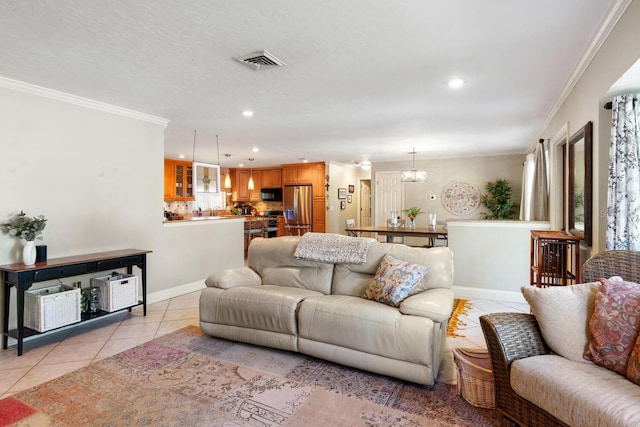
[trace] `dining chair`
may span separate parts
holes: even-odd
[[[354,231],[349,229],[352,229],[356,227],[356,224],[355,219],[346,219],[345,221],[347,234],[348,236],[357,237],[357,233]]]

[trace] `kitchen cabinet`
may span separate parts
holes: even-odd
[[[192,201],[195,199],[193,189],[193,163],[170,159],[164,159],[164,176],[165,180],[164,185],[164,201]]]
[[[260,201],[260,191],[262,183],[261,178],[261,172],[258,170],[237,169],[235,174],[236,178],[233,183],[233,190],[234,200],[247,202],[252,201]],[[254,189],[249,191],[248,187],[249,179],[252,175],[254,183]]]
[[[262,183],[261,188],[282,188],[282,169],[277,169],[265,169],[261,170],[261,175]]]
[[[307,184],[311,184],[313,197],[312,206],[312,212],[313,218],[312,231],[317,232],[325,232],[326,220],[326,168],[324,162],[289,164],[283,165],[282,172],[282,177],[284,185]]]

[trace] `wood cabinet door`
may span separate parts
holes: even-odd
[[[261,197],[262,179],[262,175],[261,171],[254,171],[249,174],[253,177],[254,185],[254,189],[250,191],[250,201],[260,201]]]
[[[311,166],[312,178],[312,184],[314,193],[314,197],[325,197],[326,193],[326,186],[325,188],[326,180],[326,171],[324,163],[319,163]]]
[[[282,178],[285,185],[297,184],[297,167],[295,166],[290,166],[286,167],[283,167],[282,172]]]
[[[250,175],[250,171],[243,169],[236,171],[236,179],[234,183],[234,192],[237,201],[249,201],[250,197],[250,192],[248,189],[248,183]]]
[[[262,171],[262,188],[278,188],[282,187],[282,169],[268,169]]]
[[[175,178],[175,163],[169,159],[164,159],[164,200],[169,201],[175,198],[175,189],[176,185]]]
[[[314,197],[312,206],[313,218],[312,231],[324,233],[325,231],[326,202],[326,199],[323,197]]]
[[[308,166],[304,165],[306,166],[298,166],[297,169],[297,179],[299,184],[312,184],[313,182],[313,168],[312,166]]]

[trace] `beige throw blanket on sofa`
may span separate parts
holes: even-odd
[[[325,233],[317,233],[309,232],[302,236],[294,254],[295,258],[330,263],[345,263],[364,264],[366,261],[366,257],[369,247],[377,241],[372,238],[351,237],[337,234]]]

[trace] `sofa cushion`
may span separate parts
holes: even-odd
[[[399,260],[386,253],[381,261],[375,275],[371,281],[363,296],[365,298],[396,307],[409,295],[409,293],[428,271],[427,267]]]
[[[616,373],[593,364],[577,363],[556,355],[543,355],[516,360],[511,364],[511,385],[517,394],[538,406],[565,423],[574,426],[596,426],[603,427],[640,426],[640,387]]]
[[[208,288],[202,291],[200,309],[200,319],[205,322],[288,334],[297,335],[298,331],[296,319],[296,315],[300,302],[305,298],[322,294],[315,291],[290,287],[268,286],[259,286],[255,287],[236,287],[224,290],[213,288]]]
[[[404,315],[396,308],[354,296],[330,295],[331,296],[310,297],[301,302],[298,317],[299,337],[347,348],[398,360],[432,366],[431,350],[434,324],[431,319],[417,316]]]
[[[258,286],[262,284],[262,279],[253,269],[246,267],[243,268],[225,269],[210,275],[205,281],[206,286],[211,287],[215,287],[225,289],[237,286]]]
[[[295,236],[285,236],[276,238],[256,238],[252,240],[248,250],[248,266],[254,270],[261,276],[263,285],[268,285],[309,289],[326,294],[330,294],[334,264],[298,259],[294,258],[294,253],[301,237]]]
[[[540,288],[533,286],[525,286],[521,288],[524,297],[529,304],[532,312],[538,322],[544,340],[552,351],[572,361],[588,363],[584,358],[584,354],[588,347],[588,343],[591,336],[589,332],[588,323],[595,306],[595,297],[600,284],[598,282],[568,286]]]
[[[430,270],[411,291],[408,295],[414,295],[428,289],[441,288],[451,288],[453,281],[453,257],[450,247],[427,248],[411,247],[399,244],[385,243],[375,243],[368,250],[366,263],[362,264],[335,264],[331,294],[361,296],[368,287],[383,257],[388,254],[400,260],[425,266]]]
[[[622,375],[627,375],[627,368],[630,356],[638,336],[638,330],[640,318],[640,285],[632,282],[614,281],[604,278],[600,278],[601,286],[596,296],[595,309],[589,323],[589,327],[592,337],[589,343],[589,348],[585,356],[597,364],[612,370]]]

